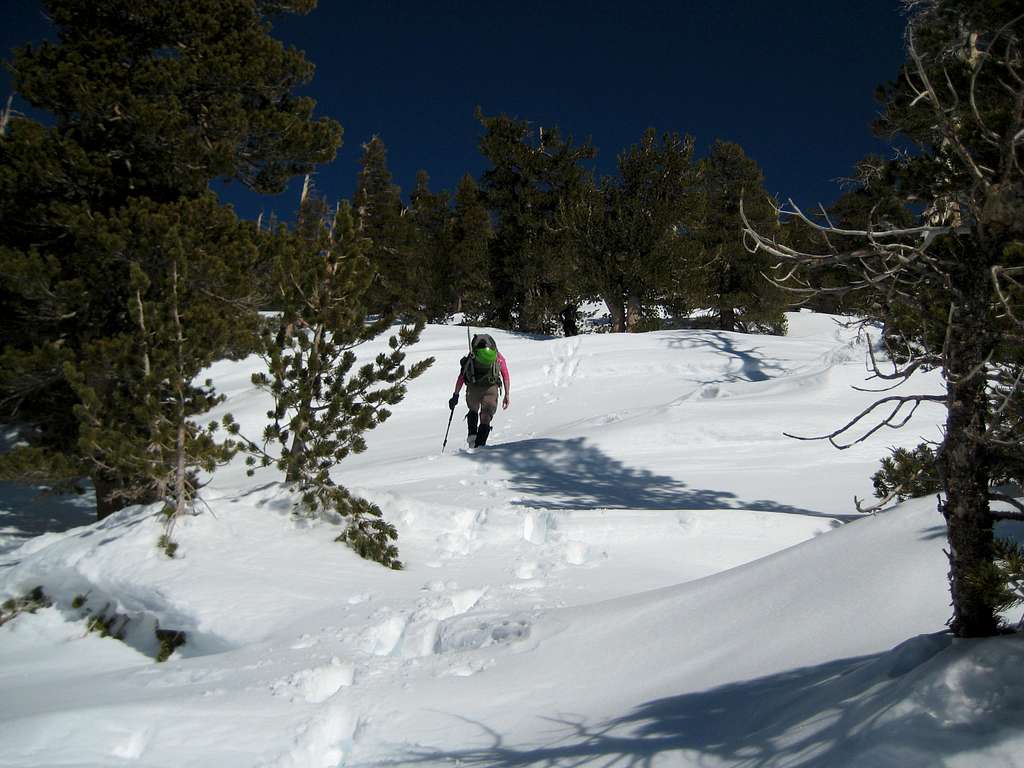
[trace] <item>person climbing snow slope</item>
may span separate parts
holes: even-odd
[[[488,334],[473,335],[470,345],[471,353],[460,361],[461,368],[449,406],[452,411],[457,406],[462,385],[466,384],[466,394],[468,435],[467,441],[471,447],[485,446],[491,429],[491,422],[497,410],[499,396],[503,388],[502,408],[507,409],[510,404],[510,379],[506,360],[498,351],[494,339]]]

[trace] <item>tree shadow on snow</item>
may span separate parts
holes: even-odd
[[[544,508],[568,510],[586,510],[598,508],[639,509],[715,509],[728,508],[829,517],[836,517],[767,500],[742,502],[731,492],[691,488],[677,479],[630,467],[606,454],[580,437],[562,440],[537,438],[496,445],[464,456],[474,461],[490,465],[498,463],[511,475],[508,482],[511,490],[543,499]],[[541,504],[538,498],[519,500],[513,503],[526,506]]]
[[[415,749],[380,765],[405,766],[442,763],[493,768],[573,768],[580,766],[628,768],[661,765],[728,765],[737,768],[830,768],[841,765],[898,765],[902,768],[931,768],[939,755],[947,756],[1011,738],[1009,711],[995,712],[998,725],[986,726],[986,711],[951,723],[933,715],[928,703],[948,696],[939,675],[919,672],[932,658],[953,646],[948,633],[915,637],[889,652],[869,656],[843,659],[697,692],[650,701],[620,717],[590,724],[584,717],[564,714],[542,718],[551,725],[543,742],[517,747],[488,725],[455,716],[478,727],[490,743],[472,748]],[[919,706],[898,709],[893,705],[915,694]],[[985,672],[981,669],[976,684],[985,685]]]
[[[759,346],[744,349],[737,346],[735,336],[724,332],[713,332],[709,331],[696,334],[692,333],[669,341],[669,346],[676,349],[690,349],[703,346],[710,347],[721,355],[739,360],[740,370],[735,374],[731,374],[722,379],[704,382],[705,385],[727,383],[739,381],[759,382],[766,381],[787,370],[784,366],[767,360],[758,354]]]

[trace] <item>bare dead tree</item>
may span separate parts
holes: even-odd
[[[908,1],[907,58],[901,83],[890,87],[884,123],[918,142],[921,154],[894,159],[887,169],[909,207],[916,204],[918,225],[898,228],[873,222],[861,229],[843,228],[823,214],[809,216],[792,202],[778,209],[779,216],[794,218],[816,231],[825,245],[818,254],[796,249],[753,227],[743,214],[747,248],[769,254],[775,259],[774,281],[804,294],[820,291],[814,277],[820,266],[842,267],[850,277],[845,285],[826,289],[833,292],[868,291],[873,301],[872,314],[885,321],[889,361],[870,355],[871,378],[886,383],[885,392],[905,382],[923,367],[940,367],[947,388],[944,394],[886,395],[823,438],[844,449],[885,428],[903,426],[922,402],[942,401],[948,413],[938,454],[943,487],[940,509],[947,523],[953,615],[949,625],[958,636],[988,636],[998,631],[998,618],[981,585],[994,566],[993,520],[1002,517],[1020,518],[1024,505],[990,488],[1001,472],[1000,458],[1024,455],[1022,387],[1024,380],[1024,22],[1024,15],[1006,19],[1007,10],[950,0]],[[992,512],[989,502],[994,498],[1011,502],[1020,512]]]

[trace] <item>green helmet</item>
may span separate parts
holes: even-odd
[[[496,344],[493,339],[489,334],[478,334],[474,336],[471,344],[475,360],[482,366],[491,366],[497,361],[497,353]]]
[[[481,347],[474,350],[474,354],[475,358],[480,364],[489,366],[494,364],[497,359],[497,350],[492,348],[485,347]]]

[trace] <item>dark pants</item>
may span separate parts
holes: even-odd
[[[484,426],[489,425],[497,410],[499,395],[499,387],[496,385],[488,387],[476,387],[469,384],[466,391],[466,402],[469,409],[475,412],[479,412],[479,423]]]

